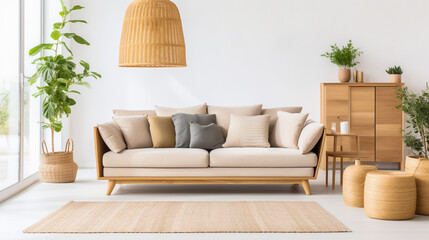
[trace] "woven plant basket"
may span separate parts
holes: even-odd
[[[42,162],[39,168],[40,176],[41,174],[42,181],[52,183],[61,183],[74,182],[75,180],[78,168],[77,164],[73,160],[73,155],[74,145],[73,140],[69,138],[66,143],[65,150],[64,152],[57,152],[49,153],[47,147],[46,142],[42,140]]]
[[[416,210],[416,186],[415,179],[413,175],[400,172],[376,171],[367,172],[365,183],[364,192],[364,206],[366,215],[371,218],[387,220],[405,220],[413,218]]]
[[[377,170],[377,166],[365,165],[361,165],[361,162],[358,160],[356,160],[354,165],[347,167],[344,172],[343,189],[343,198],[344,202],[347,206],[356,207],[364,207],[364,191],[365,179],[368,172]]]
[[[405,169],[406,173],[412,174],[416,177],[417,193],[417,205],[416,214],[429,215],[429,159],[420,158],[417,156],[407,156],[406,160]]]

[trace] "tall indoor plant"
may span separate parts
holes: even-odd
[[[360,48],[355,48],[352,43],[350,39],[346,46],[344,46],[340,49],[337,44],[331,45],[331,52],[327,52],[321,55],[322,56],[328,58],[331,62],[339,67],[338,73],[338,77],[340,82],[349,82],[351,75],[351,70],[349,69],[360,63],[355,61],[356,57],[361,55],[363,52],[358,49]]]
[[[429,215],[429,161],[428,157],[429,147],[429,87],[426,83],[426,89],[422,90],[420,95],[410,92],[407,87],[399,89],[397,92],[397,97],[401,102],[398,106],[407,116],[407,126],[405,130],[403,130],[403,138],[405,145],[418,155],[406,157],[405,171],[415,175],[417,187],[417,213],[422,214]]]
[[[88,82],[84,81],[87,77],[99,78],[101,75],[95,72],[90,71],[90,65],[82,60],[78,62],[82,68],[81,72],[77,73],[76,66],[72,51],[67,45],[63,38],[72,40],[79,44],[90,45],[85,39],[74,33],[64,32],[66,25],[74,23],[87,23],[83,20],[73,20],[69,19],[69,14],[74,11],[84,8],[78,4],[68,9],[62,0],[60,0],[62,9],[59,13],[61,17],[61,22],[53,23],[53,30],[50,35],[53,41],[52,43],[43,43],[36,46],[29,51],[31,57],[43,52],[43,56],[36,58],[32,63],[37,65],[37,71],[29,80],[30,85],[35,84],[39,78],[41,81],[41,85],[37,87],[38,91],[32,96],[37,97],[42,97],[43,101],[42,110],[42,114],[46,121],[42,122],[42,127],[51,129],[52,143],[52,153],[48,152],[47,147],[44,141],[42,147],[43,152],[42,159],[42,164],[39,170],[44,181],[51,182],[70,182],[74,181],[76,174],[77,166],[73,161],[72,148],[69,141],[66,145],[66,152],[54,152],[54,132],[60,132],[63,127],[62,122],[63,117],[68,117],[71,112],[71,106],[75,105],[76,101],[71,96],[71,94],[81,94],[72,88],[77,85],[89,86]],[[59,52],[59,47],[64,47],[69,56],[65,56]]]

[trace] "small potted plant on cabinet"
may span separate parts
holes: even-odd
[[[395,66],[393,67],[389,67],[386,71],[390,76],[390,82],[393,83],[400,83],[401,81],[401,76],[403,72],[401,68],[401,66]]]
[[[401,88],[397,91],[397,98],[402,102],[397,107],[407,115],[407,126],[405,130],[403,130],[403,140],[406,146],[415,152],[415,156],[406,156],[405,170],[406,172],[414,175],[416,179],[417,191],[417,206],[416,213],[420,214],[429,215],[429,160],[428,158],[429,144],[429,87],[426,83],[426,89],[422,90],[420,96],[409,91],[407,87]]]
[[[42,180],[46,182],[74,182],[78,168],[73,159],[73,143],[70,138],[66,144],[64,152],[55,152],[54,147],[54,132],[59,132],[63,129],[62,120],[63,117],[68,117],[71,112],[71,106],[75,105],[76,101],[71,96],[71,94],[81,94],[72,88],[77,85],[88,86],[90,85],[84,80],[88,77],[98,78],[101,77],[98,73],[90,71],[90,67],[88,63],[82,60],[79,63],[83,71],[79,73],[76,72],[76,65],[72,52],[62,38],[68,38],[79,44],[90,45],[85,39],[74,33],[64,33],[64,29],[67,24],[82,23],[87,23],[83,20],[72,20],[68,18],[70,12],[82,9],[82,6],[76,5],[69,9],[64,5],[63,0],[60,0],[62,8],[60,14],[62,21],[54,23],[51,37],[54,43],[43,43],[36,46],[29,51],[30,56],[36,56],[39,52],[44,51],[44,55],[35,59],[33,63],[37,65],[37,71],[29,80],[30,85],[35,84],[39,78],[43,84],[37,87],[38,91],[33,96],[43,98],[42,112],[45,122],[42,122],[43,128],[47,128],[51,130],[52,144],[52,152],[48,151],[45,141],[42,142],[42,162],[39,168]],[[68,52],[70,56],[65,56],[58,51],[62,45]]]
[[[351,40],[349,40],[348,44],[340,49],[337,44],[331,45],[331,52],[327,52],[321,55],[322,56],[328,58],[331,62],[339,67],[338,73],[338,77],[340,82],[350,82],[351,72],[350,68],[356,66],[360,62],[355,61],[356,57],[361,55],[363,52],[358,49],[360,48],[354,48]]]

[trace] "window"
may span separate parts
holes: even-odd
[[[42,30],[42,0],[3,0],[0,10],[0,43],[3,47],[0,51],[0,161],[0,200],[5,189],[21,184],[27,178],[35,174],[39,165],[40,155],[40,141],[41,137],[40,124],[40,100],[32,97],[35,88],[28,86],[26,79],[33,73],[35,68],[31,64],[31,60],[28,56],[28,50],[41,42]]]

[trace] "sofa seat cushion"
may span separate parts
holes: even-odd
[[[314,177],[314,168],[103,168],[103,175],[106,177]]]
[[[223,167],[264,168],[283,167],[287,168],[312,167],[316,167],[318,158],[316,154],[311,152],[303,155],[298,149],[276,148],[223,148],[214,150],[210,154],[210,167]]]
[[[156,149],[150,148],[143,148],[139,149],[129,149],[125,150],[120,153],[115,153],[111,151],[104,154],[103,159],[103,167],[136,168],[201,168],[208,167],[209,163],[209,154],[206,150],[200,149],[174,148],[160,148]]]

